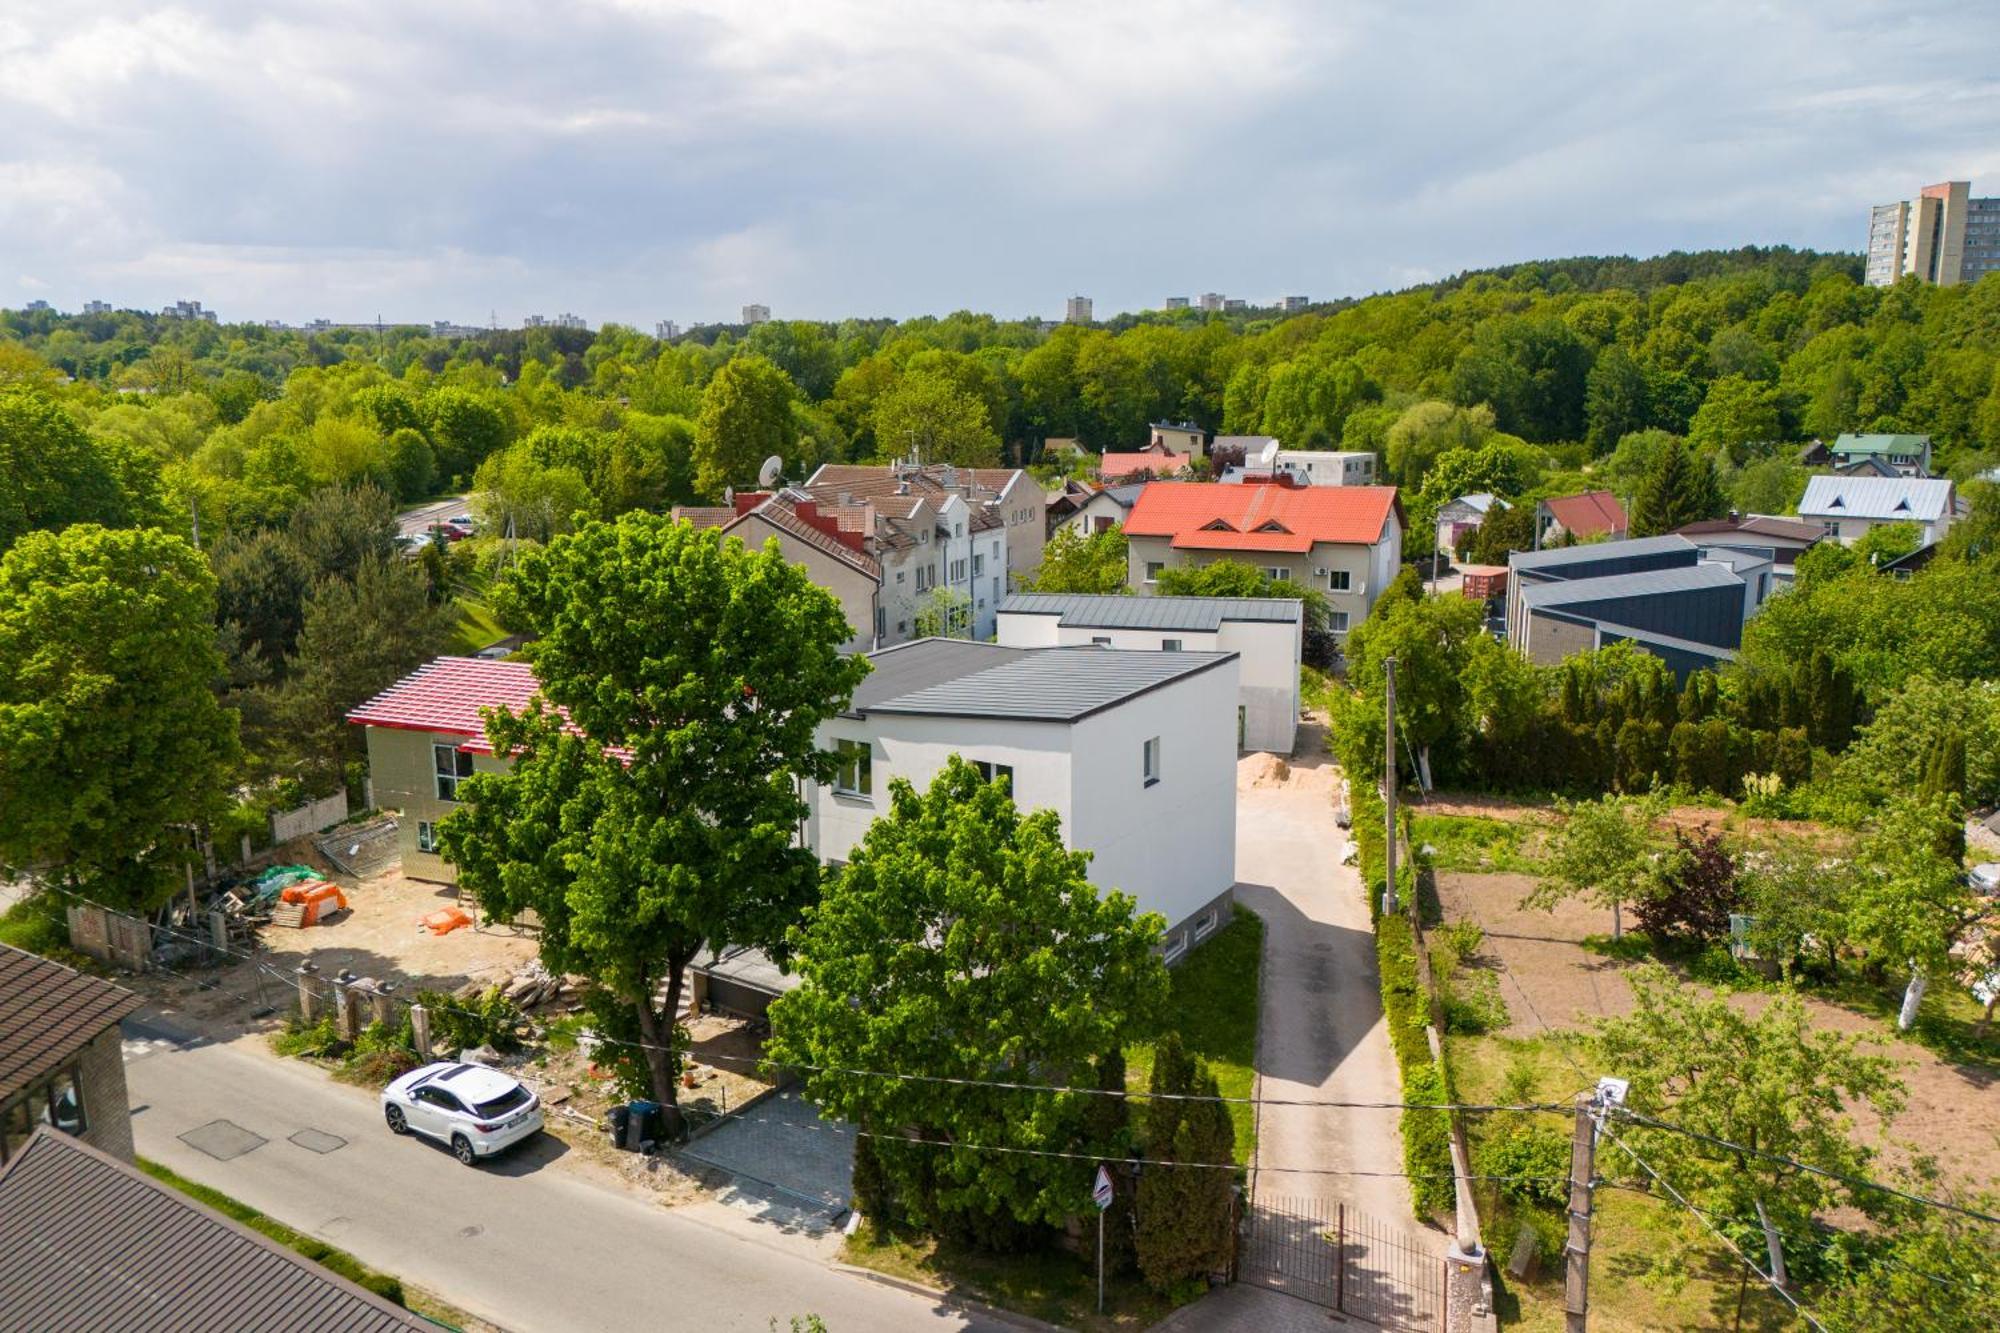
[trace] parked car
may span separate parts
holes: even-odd
[[[417,1133],[447,1144],[461,1163],[472,1166],[479,1158],[492,1156],[538,1133],[543,1128],[543,1109],[534,1093],[518,1080],[486,1066],[437,1061],[397,1078],[386,1087],[380,1098],[385,1121],[393,1134]]]
[[[2000,862],[1988,862],[1975,865],[1968,875],[1968,884],[1978,893],[1988,896],[2000,896]]]
[[[461,514],[446,521],[445,526],[458,531],[461,535],[469,537],[475,532],[475,522],[472,516],[468,514]]]
[[[438,523],[431,526],[428,530],[428,534],[433,537],[440,538],[447,542],[455,542],[463,539],[469,535],[468,531],[462,530],[449,523]]]

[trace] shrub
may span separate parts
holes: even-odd
[[[333,1018],[326,1016],[313,1023],[303,1024],[295,1014],[283,1030],[273,1035],[271,1042],[274,1051],[281,1056],[292,1057],[324,1056],[334,1053],[344,1045]]]
[[[1476,1174],[1504,1178],[1495,1182],[1500,1196],[1518,1205],[1562,1207],[1566,1199],[1571,1146],[1568,1137],[1550,1125],[1517,1120],[1504,1126],[1496,1125],[1474,1152]]]
[[[1736,865],[1718,833],[1706,829],[1693,838],[1685,830],[1675,829],[1675,846],[1665,858],[1650,890],[1632,904],[1636,928],[1659,942],[1673,937],[1703,942],[1726,938],[1731,913],[1739,909],[1742,897]]]
[[[1386,1023],[1401,1073],[1403,1101],[1415,1104],[1440,1104],[1449,1100],[1445,1080],[1432,1058],[1425,1033],[1429,1003],[1419,979],[1411,930],[1406,917],[1382,917],[1377,924],[1378,965]],[[1418,1215],[1427,1217],[1452,1207],[1455,1200],[1447,1113],[1405,1110],[1400,1117],[1406,1171],[1410,1174],[1413,1206]]]
[[[1141,1175],[1138,1187],[1137,1260],[1148,1285],[1164,1293],[1226,1267],[1232,1244],[1230,1225],[1236,1174],[1204,1166],[1152,1166]],[[1235,1136],[1228,1110],[1221,1102],[1183,1099],[1218,1096],[1217,1081],[1201,1059],[1185,1052],[1177,1035],[1169,1034],[1157,1045],[1150,1091],[1164,1095],[1147,1102],[1144,1114],[1147,1157],[1161,1161],[1195,1163],[1232,1162]]]
[[[518,1006],[506,998],[497,986],[488,989],[474,1000],[461,1001],[442,991],[419,991],[415,998],[430,1014],[433,1043],[438,1050],[449,1050],[485,1046],[504,1053],[520,1047],[519,1031],[523,1018]]]

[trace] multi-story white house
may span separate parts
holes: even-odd
[[[1941,540],[1958,514],[1955,487],[1949,479],[1916,477],[1821,476],[1811,477],[1797,511],[1799,520],[1819,525],[1828,534],[1845,545],[1852,545],[1874,527],[1901,522],[1917,525],[1923,545]]]
[[[807,845],[829,864],[847,860],[871,823],[887,811],[889,782],[900,777],[923,789],[955,752],[992,778],[1006,778],[1018,806],[1056,811],[1068,846],[1091,852],[1091,882],[1133,894],[1141,908],[1166,918],[1165,954],[1170,962],[1225,920],[1234,885],[1237,654],[1224,652],[1130,652],[1098,647],[1015,649],[987,644],[929,638],[872,653],[873,672],[857,688],[848,710],[820,726],[819,742],[841,760],[838,775],[828,784],[808,784]]]
[[[973,512],[982,516],[975,521],[979,531],[999,527],[1005,538],[1005,573],[1016,578],[1028,576],[1040,563],[1046,535],[1046,493],[1024,469],[978,468],[900,463],[887,466],[823,464],[801,488],[824,505],[849,505],[873,500],[886,509],[894,509],[884,501],[914,497],[926,499],[936,506],[948,495],[958,495]],[[1001,596],[1008,590],[1003,580]]]
[[[1003,603],[998,620],[998,642],[1005,647],[1022,648],[1098,646],[1120,650],[1175,652],[1235,652],[1239,658],[1239,688],[1234,708],[1238,749],[1290,754],[1294,747],[1298,722],[1303,630],[1303,605],[1297,600],[1071,594],[1016,594]]]

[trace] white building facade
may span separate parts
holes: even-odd
[[[822,725],[818,739],[842,761],[834,782],[807,785],[806,843],[826,863],[845,863],[874,820],[888,811],[890,781],[901,777],[924,789],[954,753],[1008,782],[1019,807],[1056,811],[1067,846],[1091,853],[1089,878],[1102,889],[1119,889],[1168,922],[1162,949],[1170,962],[1225,921],[1234,886],[1236,742],[1233,703],[1238,691],[1238,657],[1231,653],[1118,652],[1095,648],[1021,650],[961,641],[922,640],[870,655],[875,671],[857,690],[850,710]]]

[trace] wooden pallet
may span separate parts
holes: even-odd
[[[284,926],[300,928],[305,924],[305,904],[288,903],[280,901],[272,906],[270,924],[274,926]]]

